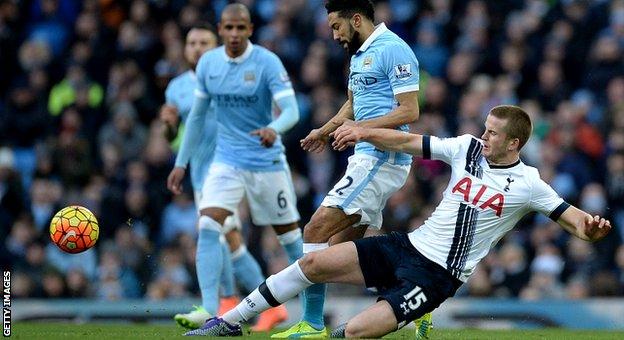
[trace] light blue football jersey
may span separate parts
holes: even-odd
[[[209,166],[213,159],[216,145],[216,131],[215,127],[217,122],[207,116],[205,123],[205,128],[201,129],[201,145],[195,149],[190,161],[190,170],[191,182],[194,190],[201,190],[203,183],[208,171]],[[166,89],[165,94],[166,104],[174,106],[178,109],[178,113],[183,124],[189,115],[194,99],[194,92],[197,87],[197,78],[194,71],[190,70],[171,80]]]
[[[388,29],[382,22],[351,58],[348,90],[353,92],[353,103],[354,117],[356,121],[367,120],[385,115],[397,107],[398,103],[394,96],[397,94],[419,90],[419,77],[418,62],[414,53],[408,45],[399,37]],[[406,165],[411,163],[411,156],[405,153],[389,152],[376,149],[371,143],[358,143],[355,148],[355,153],[369,154],[394,164]],[[397,128],[402,131],[408,131],[408,126],[404,125]]]
[[[282,63],[275,54],[264,48],[249,42],[246,50],[241,56],[234,58],[227,57],[224,46],[213,49],[202,56],[197,67],[198,84],[197,95],[209,98],[212,106],[216,111],[219,124],[219,133],[214,161],[224,163],[242,169],[254,171],[276,171],[283,170],[285,166],[284,148],[279,135],[272,147],[266,148],[260,144],[259,137],[250,135],[251,131],[265,127],[272,122],[272,101],[294,94],[291,82]]]

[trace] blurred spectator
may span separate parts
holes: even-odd
[[[32,2],[29,25],[29,39],[41,40],[51,47],[55,55],[60,55],[66,46],[71,35],[70,27],[74,20],[77,13],[77,2],[73,0],[37,0]]]
[[[172,202],[167,206],[163,212],[161,229],[160,234],[160,244],[168,244],[170,243],[181,234],[186,234],[195,238],[197,237],[197,212],[190,193],[188,189],[182,192],[182,194],[174,196]],[[185,189],[191,186],[187,184],[185,185]]]
[[[91,297],[92,293],[89,281],[85,274],[79,270],[73,270],[69,271],[66,275],[66,280],[67,290],[69,297],[76,298],[84,298]]]
[[[102,104],[104,93],[100,85],[89,80],[85,71],[84,66],[76,62],[71,62],[67,68],[67,72],[64,79],[59,83],[52,87],[48,103],[48,111],[54,116],[58,115],[68,106],[74,104],[77,100],[77,95],[79,91],[86,92],[88,107],[93,108],[97,108]],[[83,102],[86,101],[81,98]]]
[[[115,105],[112,111],[112,122],[108,123],[104,125],[98,137],[100,146],[111,145],[115,146],[121,153],[121,160],[126,161],[138,158],[143,150],[145,146],[147,136],[145,128],[136,121],[137,117],[137,112],[133,105],[128,102],[122,102]]]
[[[43,297],[47,299],[54,298],[64,298],[68,297],[67,289],[62,273],[56,270],[49,269],[44,272],[42,280]]]
[[[499,250],[499,259],[503,277],[499,284],[500,289],[497,289],[497,295],[504,296],[510,296],[517,297],[522,289],[529,282],[529,266],[526,258],[527,256],[525,250],[520,246],[514,243],[508,242]]]
[[[96,296],[101,299],[108,300],[117,300],[125,298],[136,298],[140,296],[139,286],[139,282],[134,272],[129,268],[122,264],[118,250],[110,248],[102,252],[100,263],[97,269],[97,275],[98,279],[96,291]]]
[[[91,160],[92,158],[90,146],[87,136],[83,135],[84,131],[82,119],[76,109],[72,107],[68,107],[63,113],[61,117],[61,122],[57,136],[50,144],[54,165],[63,184],[67,190],[76,189],[85,186],[88,182],[92,168]]]
[[[424,21],[426,22],[421,22],[417,34],[417,43],[413,46],[414,52],[418,57],[420,66],[422,68],[433,77],[439,77],[444,75],[444,71],[449,55],[447,48],[441,42],[437,29],[433,23]]]
[[[49,124],[44,104],[42,100],[28,83],[27,79],[23,78],[19,78],[13,84],[11,91],[9,93],[8,101],[4,112],[0,112],[0,132],[2,136],[0,140],[12,147],[13,153],[13,160],[15,168],[20,170],[24,186],[27,190],[30,185],[35,167],[35,143],[41,141],[46,134]]]
[[[162,250],[159,261],[159,268],[154,281],[148,286],[147,296],[151,299],[157,300],[176,297],[183,297],[188,295],[188,286],[191,282],[191,278],[183,263],[183,257],[177,248],[168,247]]]
[[[81,270],[91,280],[95,279],[97,272],[97,255],[95,249],[88,250],[82,253],[76,254],[69,254],[62,251],[55,245],[49,242],[45,249],[46,258],[48,263],[57,270],[64,274],[75,269]]]

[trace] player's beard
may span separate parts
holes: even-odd
[[[363,43],[360,38],[361,37],[359,32],[352,27],[354,26],[350,26],[351,34],[351,39],[347,44],[347,50],[349,54],[349,55],[353,55],[356,53]]]

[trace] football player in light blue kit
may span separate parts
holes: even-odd
[[[171,80],[166,89],[165,93],[166,103],[161,107],[160,117],[166,128],[166,136],[172,143],[173,150],[177,149],[178,143],[184,131],[184,124],[190,112],[194,97],[193,93],[197,85],[197,78],[195,74],[195,68],[200,57],[203,53],[217,46],[217,37],[212,27],[203,23],[199,23],[190,28],[186,36],[184,51],[185,58],[191,68],[187,71]],[[196,270],[202,298],[202,306],[198,306],[192,312],[184,314],[175,314],[174,319],[185,328],[197,328],[208,318],[214,314],[218,301],[208,293],[206,281],[211,275],[211,268],[204,263],[206,250],[205,231],[199,230],[196,261]],[[202,147],[191,157],[191,180],[196,204],[200,201],[201,189],[211,162],[213,158],[216,145],[216,120],[207,119],[204,123],[206,127],[202,132],[200,140]],[[234,279],[229,246],[222,240],[221,244],[223,255],[223,271],[221,279],[222,296],[219,313],[226,311],[238,302],[235,292]],[[235,233],[240,233],[241,222],[236,215],[227,218],[225,225]],[[256,261],[250,255],[251,261]],[[261,274],[258,268],[257,273]]]
[[[224,9],[219,26],[219,33],[225,45],[208,52],[201,57],[197,67],[198,86],[181,147],[174,168],[169,176],[168,185],[172,191],[179,192],[186,165],[198,148],[203,120],[215,114],[219,123],[219,131],[215,156],[202,190],[200,227],[210,234],[210,244],[216,244],[226,218],[234,213],[241,200],[246,196],[250,207],[252,221],[257,225],[272,225],[291,263],[302,256],[302,235],[297,223],[300,218],[296,208],[296,199],[290,173],[279,134],[286,132],[297,123],[299,114],[294,92],[286,70],[277,56],[264,48],[253,44],[248,39],[253,31],[249,13],[246,7],[240,4],[230,4]],[[254,329],[258,331],[267,331],[287,318],[286,310],[280,307],[265,317],[261,316]],[[211,272],[216,275],[222,271],[221,254],[214,251],[209,257]],[[250,291],[263,281],[262,277],[242,283]],[[280,109],[280,117],[273,121],[272,108],[274,104]],[[234,252],[232,257],[235,263],[238,254]]]
[[[368,127],[396,129],[407,132],[409,123],[416,121],[419,115],[418,99],[419,81],[418,62],[413,52],[403,40],[387,28],[384,23],[374,25],[374,6],[369,0],[330,0],[325,5],[328,15],[328,24],[332,30],[334,39],[351,55],[348,91],[348,99],[335,116],[321,128],[312,130],[301,142],[303,149],[312,152],[320,152],[326,145],[332,132],[344,123]],[[382,210],[388,198],[405,184],[410,170],[411,156],[405,153],[382,151],[367,143],[356,144],[354,155],[349,158],[348,166],[344,175],[327,195],[304,229],[304,254],[322,250],[333,244],[361,238],[368,227],[380,229],[382,225]],[[284,332],[273,334],[273,338],[304,337],[322,337],[328,335],[323,318],[323,308],[326,288],[326,284],[316,284],[306,289],[303,320]]]

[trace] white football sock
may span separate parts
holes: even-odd
[[[313,283],[303,274],[298,262],[296,262],[278,273],[270,276],[267,280],[246,297],[233,309],[222,316],[224,320],[230,323],[238,323],[246,321],[272,307],[277,306],[294,297]]]

